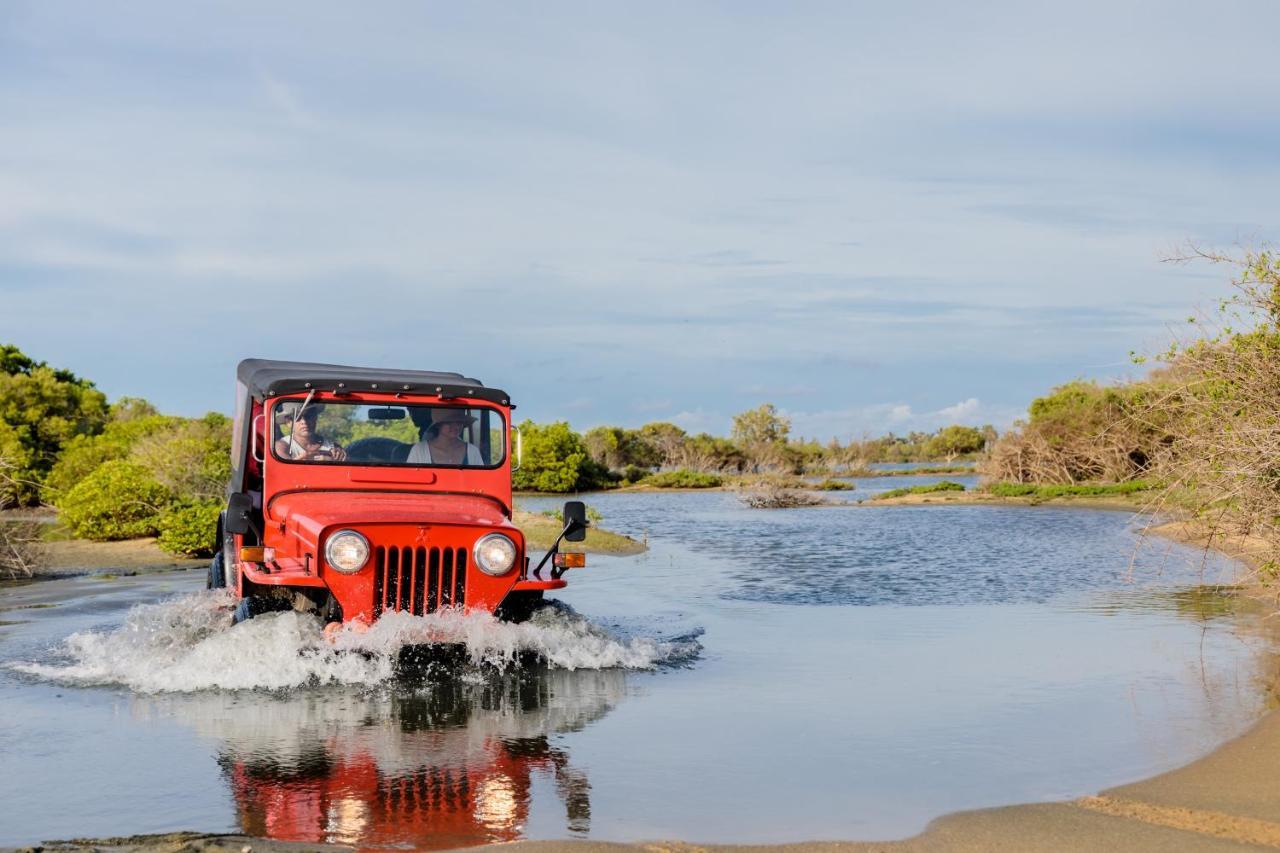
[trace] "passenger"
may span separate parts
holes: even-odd
[[[462,465],[485,465],[483,457],[476,446],[462,439],[462,434],[466,427],[475,423],[477,419],[460,409],[434,409],[422,435],[424,439],[413,445],[406,461],[411,464]],[[421,418],[415,418],[415,423],[421,423]]]
[[[286,434],[274,443],[277,456],[300,461],[336,462],[346,460],[347,455],[343,448],[315,432],[317,417],[324,406],[312,404],[302,409],[302,403],[290,401],[281,403],[277,411],[278,422]]]

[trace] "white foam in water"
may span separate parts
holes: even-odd
[[[473,664],[507,665],[523,654],[534,653],[552,666],[571,670],[612,668],[645,669],[691,657],[701,648],[695,640],[622,639],[568,609],[546,608],[522,625],[503,623],[488,614],[450,610],[424,617],[392,612],[362,633],[348,623],[331,644],[323,635],[321,623],[314,616],[292,612],[265,614],[232,627],[230,615],[235,601],[225,592],[200,592],[154,604],[134,606],[122,626],[114,630],[77,632],[66,639],[62,651],[69,663],[16,663],[12,668],[31,675],[70,684],[120,684],[143,693],[182,692],[212,689],[278,689],[320,684],[373,685],[391,679],[399,650],[406,645],[426,643],[463,644]]]

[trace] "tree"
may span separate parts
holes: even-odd
[[[12,345],[0,345],[0,425],[0,450],[8,464],[19,466],[12,478],[11,501],[21,504],[37,503],[41,483],[52,468],[63,445],[77,435],[94,434],[101,430],[107,419],[106,397],[89,382],[79,378],[69,371],[54,368],[30,358]]]
[[[513,475],[513,487],[519,490],[564,493],[579,489],[588,461],[588,454],[580,437],[564,421],[540,426],[527,419],[520,426],[523,450],[520,468]]]
[[[742,472],[748,467],[748,458],[738,446],[730,440],[704,433],[687,438],[681,447],[682,466],[696,471],[707,472]]]
[[[732,436],[751,462],[756,470],[794,468],[797,461],[788,450],[786,443],[790,428],[790,420],[778,414],[776,407],[769,402],[756,408],[733,416]]]
[[[687,433],[677,425],[666,422],[652,422],[641,427],[639,431],[640,439],[653,449],[657,458],[656,464],[661,467],[676,467],[687,463],[682,455],[682,450],[687,439]]]
[[[925,443],[925,454],[933,459],[942,458],[948,463],[954,461],[958,456],[980,452],[985,444],[985,437],[981,431],[972,427],[953,425],[942,429]]]
[[[769,402],[758,407],[738,414],[733,417],[732,438],[744,447],[779,444],[786,441],[790,430],[790,420],[779,415],[775,406]]]

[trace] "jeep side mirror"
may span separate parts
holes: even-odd
[[[252,528],[252,519],[253,505],[251,497],[247,493],[238,492],[230,495],[223,528],[229,533],[242,535],[248,533]]]
[[[588,524],[585,504],[581,501],[567,501],[564,506],[563,515],[565,526],[564,539],[573,542],[579,542],[585,540]]]

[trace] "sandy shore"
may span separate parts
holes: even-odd
[[[964,491],[946,491],[912,494],[889,498],[872,498],[861,501],[856,505],[870,508],[909,505],[947,505],[1026,506],[1070,506],[1086,508],[1136,512],[1143,508],[1143,495],[1125,496],[1068,496],[1052,498],[1029,497],[998,497],[985,492],[968,490]]]

